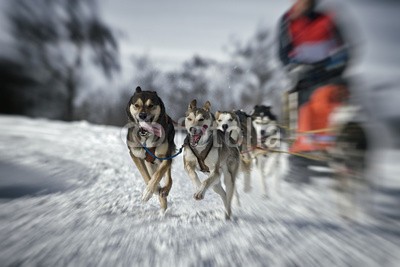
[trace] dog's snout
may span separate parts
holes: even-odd
[[[261,136],[265,136],[266,135],[266,131],[265,130],[261,130],[260,132]]]
[[[198,127],[192,126],[194,127],[190,127],[189,130],[191,134],[200,134],[201,133],[201,129]]]
[[[143,120],[146,119],[147,115],[148,114],[141,112],[143,113],[139,113],[139,118]]]
[[[225,132],[228,128],[228,125],[227,124],[223,124],[222,127],[222,128]]]

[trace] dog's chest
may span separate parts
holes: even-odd
[[[215,168],[215,167],[218,163],[220,159],[218,154],[219,154],[217,149],[212,149],[209,153],[205,160],[204,159],[205,164],[209,167],[209,169]]]
[[[165,157],[168,151],[168,144],[166,140],[162,140],[154,138],[154,136],[150,136],[150,138],[138,137],[136,137],[132,132],[131,137],[132,141],[133,140],[129,146],[129,148],[131,152],[135,157],[143,159],[149,158],[148,153],[144,148],[145,146],[150,152],[151,148],[156,148],[154,152],[151,152],[152,153],[158,157]]]
[[[216,166],[220,160],[218,154],[218,150],[214,148],[212,148],[209,152],[206,158],[204,159],[203,160],[206,165],[210,170],[215,168]],[[200,169],[198,159],[194,153],[189,149],[186,149],[185,152],[184,156],[186,161],[192,162],[196,164],[196,167],[199,171]],[[200,153],[201,151],[197,152]]]
[[[130,150],[133,155],[134,156],[138,158],[145,159],[146,157],[146,152],[143,148],[139,147],[129,147]]]

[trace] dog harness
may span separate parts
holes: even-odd
[[[154,163],[155,159],[155,157],[153,155],[155,154],[156,148],[157,147],[150,147],[152,148],[147,148],[145,155],[146,156],[145,159],[147,162]],[[149,153],[150,152],[152,153]]]
[[[189,142],[190,135],[188,134],[185,139],[184,142],[184,146],[188,146],[191,150],[197,159],[198,163],[200,167],[200,171],[203,172],[210,172],[209,167],[205,164],[205,160],[210,152],[213,145],[213,142],[212,135],[209,137],[211,140],[207,145],[205,149],[200,153],[190,145],[190,140]]]
[[[156,150],[156,147],[147,147],[146,144],[142,144],[139,139],[137,135],[136,137],[136,141],[141,145],[144,150],[145,148],[145,159],[147,162],[154,163],[155,159],[154,154]],[[153,126],[146,123],[146,125],[142,124],[140,126],[138,133],[139,135],[143,134],[150,133],[158,137],[158,135],[156,135],[154,131],[154,127]]]

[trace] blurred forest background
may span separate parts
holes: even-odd
[[[69,121],[76,120],[86,120],[93,123],[115,125],[120,126],[126,123],[125,107],[136,86],[140,85],[143,89],[157,91],[164,101],[169,114],[176,120],[183,116],[189,101],[194,98],[200,101],[211,100],[215,109],[221,110],[242,109],[249,111],[256,104],[267,103],[279,103],[281,88],[285,86],[285,80],[278,71],[273,59],[274,49],[270,28],[261,26],[256,27],[251,37],[244,41],[231,38],[227,40],[224,49],[228,59],[223,61],[196,55],[188,59],[179,67],[173,70],[166,70],[159,68],[148,54],[133,54],[130,59],[129,76],[121,75],[124,71],[119,50],[120,31],[106,24],[101,15],[101,2],[93,0],[12,0],[5,7],[5,18],[10,41],[6,48],[2,43],[0,56],[0,80],[1,88],[0,113],[22,115]]]

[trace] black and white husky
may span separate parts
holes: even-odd
[[[271,150],[282,150],[281,135],[277,121],[277,117],[272,112],[270,106],[260,105],[256,105],[251,114],[252,122],[256,132],[257,140],[257,150],[253,153],[256,161],[256,165],[261,176],[262,190],[263,195],[267,197],[269,196],[266,179],[275,178],[275,186],[278,188],[282,167],[282,161],[287,157],[279,153],[271,152]]]

